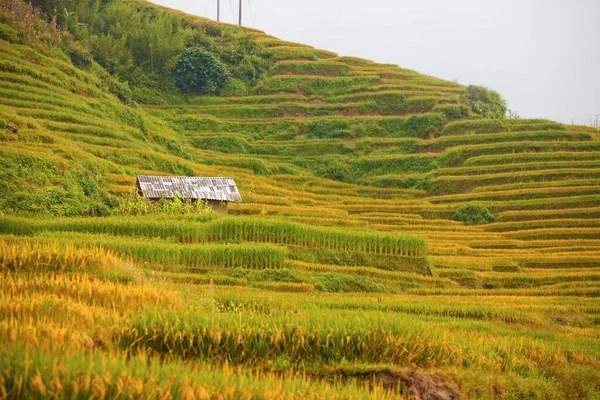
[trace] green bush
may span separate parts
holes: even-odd
[[[497,92],[482,86],[469,85],[466,90],[468,101],[472,108],[473,112],[480,115],[485,118],[494,119],[500,119],[505,118],[507,110],[507,104],[503,97]]]
[[[348,164],[338,160],[329,160],[322,166],[315,171],[315,175],[323,178],[330,179],[338,181],[347,182],[352,182],[355,178],[355,173],[353,169]]]
[[[439,105],[434,108],[433,112],[434,111],[443,113],[447,120],[451,121],[464,119],[469,117],[469,112],[468,108],[462,105]]]
[[[391,92],[387,93],[375,93],[366,95],[366,100],[371,101],[373,104],[374,111],[375,111],[383,115],[390,115],[397,114],[401,113],[406,103],[406,96],[402,93]]]
[[[452,219],[456,221],[460,221],[465,223],[465,225],[478,225],[485,224],[493,222],[495,218],[493,214],[486,208],[479,205],[468,204],[459,208],[453,215]]]
[[[223,90],[221,94],[224,96],[246,96],[248,93],[248,88],[246,84],[241,80],[236,78],[228,79]]]
[[[92,64],[92,57],[86,49],[82,47],[79,43],[76,43],[70,47],[66,49],[66,52],[69,57],[74,65],[79,68],[86,70],[90,68]]]
[[[10,43],[19,43],[22,41],[18,31],[11,27],[2,23],[0,23],[0,39],[3,40],[7,41]]]
[[[214,94],[218,94],[224,89],[229,77],[229,75],[224,64],[213,54],[199,48],[186,48],[177,62],[173,72],[176,86],[184,93]]]

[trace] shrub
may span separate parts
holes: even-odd
[[[218,94],[224,89],[229,77],[229,75],[224,65],[215,55],[200,48],[186,48],[177,62],[173,72],[176,86],[184,93]]]
[[[0,39],[3,40],[7,41],[10,43],[19,43],[21,42],[21,38],[18,31],[9,26],[4,24],[5,23],[0,23]]]
[[[466,90],[468,101],[472,108],[473,112],[480,115],[485,118],[494,119],[498,119],[505,118],[507,110],[506,100],[497,92],[482,86],[469,85]]]
[[[69,57],[74,65],[79,68],[86,70],[90,68],[92,64],[92,58],[88,51],[78,43],[75,44],[67,48],[66,52]]]
[[[223,91],[222,95],[230,97],[233,96],[246,96],[248,93],[248,88],[246,84],[241,79],[231,78],[233,79],[228,79]]]
[[[212,210],[208,204],[202,200],[193,202],[189,200],[185,200],[178,197],[171,200],[161,199],[157,203],[141,196],[136,189],[134,189],[124,194],[116,211],[116,215],[144,215],[157,214],[180,215],[188,215],[192,214],[204,217],[210,217]]]
[[[352,182],[355,178],[355,173],[351,167],[347,164],[341,161],[337,160],[328,161],[322,166],[315,171],[315,175],[323,178],[330,179],[338,181],[347,182]]]
[[[442,112],[446,118],[446,119],[450,121],[464,119],[469,116],[469,112],[468,108],[462,105],[454,105],[439,105],[434,108],[434,111]]]
[[[493,222],[495,218],[493,214],[486,208],[479,205],[468,204],[459,208],[453,215],[452,219],[456,221],[460,221],[465,223],[465,225],[477,225],[489,223]]]

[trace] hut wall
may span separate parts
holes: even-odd
[[[219,214],[228,214],[228,203],[224,201],[214,200],[206,200],[208,204],[214,212],[218,213]]]

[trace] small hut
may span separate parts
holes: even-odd
[[[206,201],[211,208],[217,213],[226,214],[228,211],[228,202],[241,202],[242,199],[236,184],[233,179],[222,177],[194,177],[172,176],[137,176],[136,184],[139,194],[143,197],[152,200],[179,198],[185,200],[197,201],[199,200]]]

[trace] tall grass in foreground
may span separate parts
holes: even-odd
[[[240,315],[234,313],[218,315],[170,316],[164,315],[160,318],[146,314],[129,327],[123,327],[118,333],[121,348],[159,354],[167,358],[174,356],[204,360],[225,360],[246,365],[260,365],[278,357],[286,357],[293,365],[330,365],[343,362],[372,364],[383,363],[420,368],[467,368],[490,374],[515,373],[519,375],[543,376],[562,381],[568,376],[570,368],[579,368],[590,380],[584,385],[591,388],[600,383],[600,377],[592,377],[600,363],[592,347],[597,341],[584,339],[575,347],[566,340],[560,339],[555,342],[528,336],[522,336],[502,330],[496,333],[494,324],[440,317],[410,316],[397,313],[365,310],[357,312],[340,309],[333,311],[303,309],[298,315],[274,315],[266,319],[258,314]]]
[[[44,242],[12,237],[0,238],[0,272],[12,272],[18,274],[31,274],[48,272],[57,273],[85,273],[100,277],[126,281],[134,279],[134,269],[121,260],[111,251],[95,245],[75,245],[69,242],[48,241]]]
[[[399,399],[398,395],[377,385],[370,387],[355,380],[340,380],[328,382],[311,379],[305,375],[290,372],[283,375],[275,372],[257,373],[226,365],[218,366],[207,363],[196,363],[192,364],[176,361],[165,363],[156,358],[150,358],[144,355],[130,356],[124,354],[88,353],[68,353],[29,348],[20,342],[0,349],[0,364],[4,367],[0,372],[0,398],[49,398],[62,399],[85,398],[93,399],[114,398],[156,399],[180,398],[185,399],[225,399],[258,398],[267,400],[300,398],[320,400],[325,399]]]
[[[48,265],[59,271],[95,272],[96,269],[105,270],[109,264],[102,258],[94,264],[96,254],[109,256],[108,260],[114,260],[113,265],[107,269],[116,270],[123,264],[114,254],[126,259],[171,267],[182,265],[193,268],[245,268],[250,269],[281,268],[285,262],[286,251],[284,247],[268,244],[216,244],[212,243],[192,244],[181,244],[151,239],[121,238],[108,235],[94,235],[75,233],[65,233],[57,234],[41,233],[31,240],[14,237],[7,237],[13,244],[7,247],[18,266],[35,265]],[[0,240],[0,257],[4,248]],[[24,246],[25,252],[20,252],[19,246]],[[31,254],[26,250],[30,248],[35,249]]]
[[[202,242],[261,242],[312,248],[318,248],[341,252],[393,255],[420,258],[426,255],[426,244],[423,238],[408,235],[327,228],[300,224],[282,220],[238,217],[232,218],[220,218],[204,223],[184,219],[178,220],[139,218],[59,218],[40,221],[11,217],[1,217],[0,222],[0,233],[28,235],[45,230],[50,231],[101,233],[116,235],[166,238],[173,237],[185,243]]]
[[[202,267],[217,268],[246,268],[250,269],[277,268],[282,267],[285,260],[286,249],[282,247],[268,244],[213,244],[185,245],[164,243],[148,241],[126,241],[106,240],[102,244],[136,260],[169,265],[184,265],[196,268]]]
[[[330,250],[357,253],[366,253],[396,255],[411,257],[423,257],[426,252],[425,240],[417,237],[405,235],[352,231],[339,229],[315,227],[278,220],[266,220],[246,218],[222,218],[207,223],[206,228],[207,239],[211,241],[239,241],[264,242],[313,248],[324,248]]]

